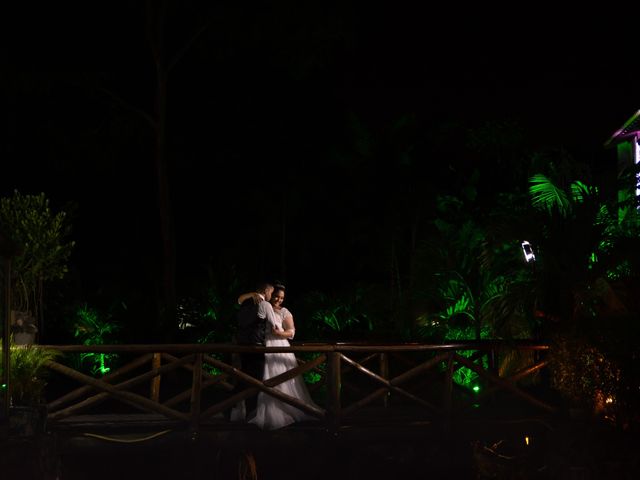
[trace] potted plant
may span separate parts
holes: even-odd
[[[43,403],[43,394],[47,378],[46,362],[55,359],[58,355],[58,351],[33,345],[16,345],[12,340],[10,348],[10,369],[9,382],[11,401],[9,418],[11,431],[19,436],[30,436],[43,429],[46,416],[46,407]]]

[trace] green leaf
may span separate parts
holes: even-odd
[[[552,181],[542,174],[536,174],[529,179],[530,184],[529,191],[532,201],[532,205],[536,208],[546,211],[552,215],[555,209],[565,218],[571,211],[571,204],[566,192],[552,183]]]

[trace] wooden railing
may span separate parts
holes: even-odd
[[[511,403],[521,402],[543,412],[553,412],[555,407],[535,393],[540,387],[531,388],[533,378],[546,366],[545,353],[547,345],[520,341],[507,343],[482,341],[454,343],[443,345],[419,344],[372,345],[368,344],[304,344],[288,347],[252,347],[228,344],[197,344],[58,346],[46,346],[66,354],[90,352],[116,354],[122,359],[131,357],[125,365],[97,379],[59,362],[49,361],[47,368],[82,385],[47,403],[49,425],[81,413],[90,413],[107,400],[114,400],[143,411],[160,415],[194,429],[228,423],[228,412],[241,401],[262,392],[300,409],[318,420],[319,424],[332,430],[349,423],[365,412],[364,407],[375,406],[383,411],[410,412],[415,417],[447,422],[455,415],[470,411],[470,406],[489,405],[505,400]],[[265,381],[248,376],[238,368],[237,358],[240,353],[267,353],[291,352],[298,356],[299,366]],[[307,404],[280,391],[277,385],[308,372],[314,372],[317,381],[308,386],[315,403]],[[479,393],[459,386],[454,381],[455,371],[465,367],[477,374],[483,385]],[[509,360],[520,367],[507,373],[505,366]],[[61,379],[51,378],[51,386]]]

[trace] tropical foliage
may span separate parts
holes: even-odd
[[[439,217],[433,222],[434,232],[429,240],[423,243],[416,258],[416,305],[423,304],[423,310],[416,318],[417,335],[434,340],[447,338],[452,334],[451,330],[467,329],[469,339],[530,337],[532,333],[531,319],[526,317],[522,302],[524,298],[518,294],[530,282],[531,271],[522,261],[518,238],[510,238],[501,224],[508,221],[503,219],[492,219],[493,223],[481,224],[472,213],[466,213],[463,200],[450,197],[440,197],[438,204]]]
[[[415,333],[421,338],[430,340],[500,338],[568,338],[580,332],[584,343],[582,350],[566,344],[553,356],[554,379],[565,378],[566,371],[582,377],[573,379],[577,385],[597,384],[599,392],[608,395],[619,386],[620,374],[593,377],[593,372],[577,365],[585,359],[584,352],[596,352],[613,373],[623,363],[620,357],[622,350],[611,341],[616,335],[604,335],[602,324],[619,325],[616,330],[634,331],[628,323],[633,311],[638,312],[638,306],[630,303],[631,285],[637,285],[640,271],[636,243],[640,231],[637,213],[627,195],[624,206],[610,193],[620,187],[591,184],[588,170],[576,164],[564,151],[555,157],[533,158],[532,164],[541,170],[529,176],[527,192],[507,191],[494,195],[496,202],[485,208],[478,207],[474,189],[463,189],[460,196],[439,196],[436,203],[436,215],[415,256],[413,268]],[[535,250],[535,261],[525,263],[520,246],[522,240],[528,240]],[[500,371],[515,371],[521,359],[506,357],[501,359]],[[460,385],[474,381],[461,369],[456,380]],[[565,397],[578,398],[573,392]],[[625,216],[618,214],[624,208]]]
[[[619,214],[622,205],[615,199],[601,194],[602,189],[579,180],[565,181],[563,189],[557,181],[543,175],[531,177],[530,191],[533,207],[542,214],[538,218],[541,233],[537,239],[541,260],[538,265],[536,292],[538,311],[547,323],[547,338],[555,337],[550,354],[553,385],[571,402],[595,408],[605,400],[619,405],[630,400],[622,397],[622,378],[637,378],[629,368],[633,365],[631,352],[625,345],[637,343],[640,339],[635,325],[638,306],[629,294],[638,284],[638,255],[636,245],[639,231],[637,210],[629,209],[628,198],[624,206],[626,214],[622,219]]]
[[[84,304],[77,308],[73,323],[74,337],[84,345],[99,345],[116,343],[115,339],[113,334],[120,329],[120,325],[111,319],[108,315],[101,313],[96,309]],[[98,353],[88,352],[86,353],[81,353],[78,358],[78,368],[87,369],[94,375],[104,375],[111,370],[111,365],[117,358],[117,354],[109,353]]]
[[[27,406],[39,404],[42,400],[43,392],[46,385],[47,373],[46,362],[55,359],[59,353],[53,350],[32,345],[15,345],[11,342],[10,349],[10,360],[11,364],[10,373],[11,400],[14,405],[20,405]],[[3,368],[0,365],[0,376]],[[0,354],[2,350],[0,347]]]
[[[297,325],[300,324],[301,338],[329,341],[336,340],[347,341],[367,338],[371,339],[382,332],[376,330],[376,324],[375,320],[377,311],[375,303],[371,301],[372,292],[360,286],[356,286],[352,291],[339,294],[316,291],[309,292],[301,300],[293,313]]]

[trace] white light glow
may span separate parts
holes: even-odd
[[[532,262],[536,260],[536,258],[531,245],[528,241],[526,241],[526,240],[522,242],[522,248],[525,260],[528,263]]]

